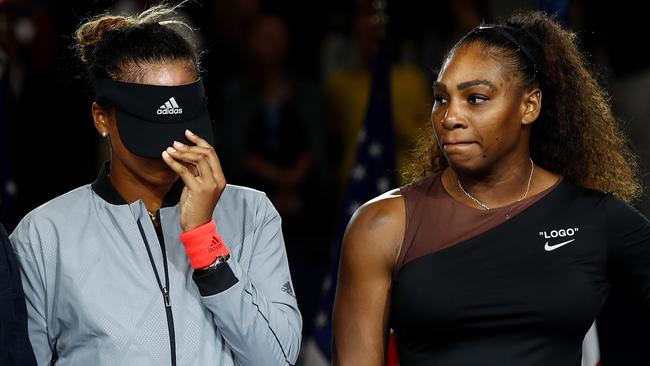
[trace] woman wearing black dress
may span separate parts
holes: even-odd
[[[434,102],[431,121],[434,132],[420,141],[411,173],[413,183],[368,202],[353,216],[344,239],[334,313],[334,365],[383,365],[389,330],[395,331],[401,365],[580,365],[582,339],[597,315],[612,286],[621,286],[650,308],[650,222],[628,204],[641,194],[634,157],[610,108],[608,96],[588,70],[584,57],[575,46],[575,35],[541,12],[515,16],[503,24],[479,26],[467,34],[448,52],[434,86]]]

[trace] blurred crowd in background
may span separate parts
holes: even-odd
[[[229,183],[249,186],[266,192],[282,216],[285,239],[306,335],[312,333],[322,278],[327,269],[339,215],[341,193],[350,171],[370,91],[370,66],[383,40],[390,55],[393,118],[396,132],[398,169],[404,165],[419,129],[428,128],[431,103],[431,85],[445,52],[460,36],[482,22],[505,17],[519,9],[539,9],[538,1],[506,1],[454,0],[426,1],[388,0],[386,37],[377,25],[377,15],[370,0],[286,1],[240,0],[190,1],[183,10],[187,22],[197,29],[197,40],[205,51],[202,64],[214,127],[216,148]],[[108,146],[94,130],[90,113],[92,98],[90,86],[85,85],[71,48],[73,33],[80,21],[105,9],[132,14],[146,8],[152,1],[124,0],[105,1],[0,0],[0,220],[10,232],[24,214],[55,196],[93,181],[102,162],[108,158]],[[596,2],[565,0],[567,25],[578,33],[581,46],[613,96],[612,101],[640,155],[646,190],[650,190],[650,58],[642,57],[646,24],[640,6],[623,2],[603,6]],[[650,216],[648,192],[638,208]]]

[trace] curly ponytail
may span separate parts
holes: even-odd
[[[558,22],[550,19],[541,13],[513,16],[513,21],[518,22],[542,38],[545,45],[542,60],[542,67],[545,71],[542,85],[544,96],[548,101],[542,109],[539,119],[534,123],[531,138],[531,155],[540,165],[580,185],[606,192],[610,192],[629,202],[637,200],[641,193],[641,186],[638,174],[638,159],[631,150],[629,143],[612,111],[609,95],[590,71],[584,56],[576,46],[576,34],[563,29]]]

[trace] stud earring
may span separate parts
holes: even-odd
[[[101,133],[101,135],[104,139],[105,138],[108,136],[108,133],[104,131],[104,132]]]

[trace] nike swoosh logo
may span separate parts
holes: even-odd
[[[572,239],[570,240],[553,245],[549,245],[547,241],[545,245],[544,248],[547,251],[552,251],[570,243],[574,241],[576,239]]]

